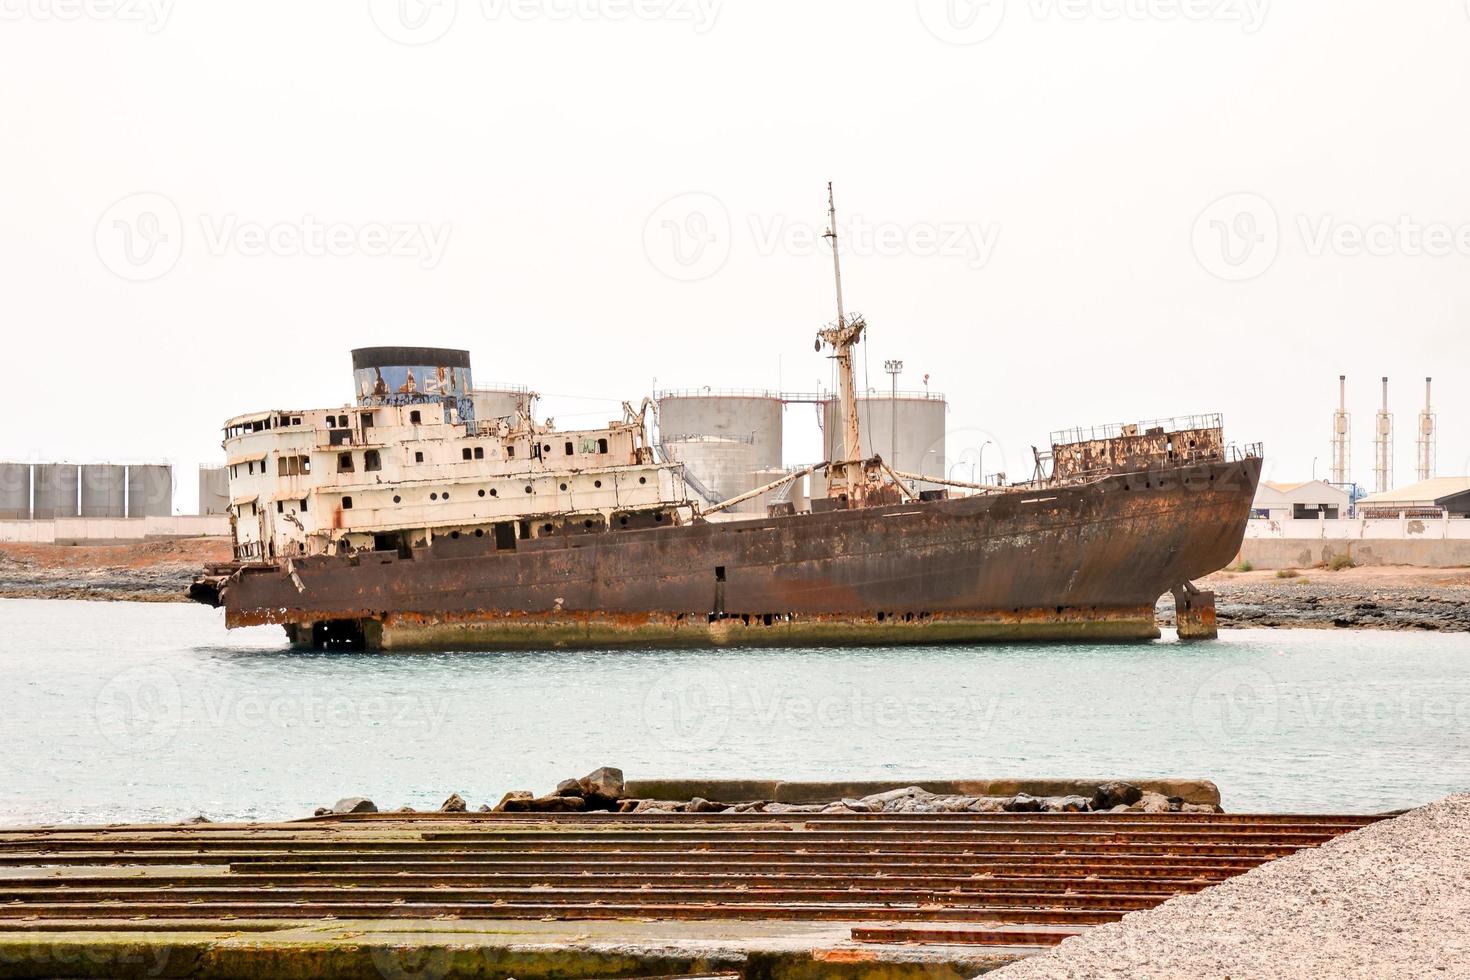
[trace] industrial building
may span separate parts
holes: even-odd
[[[1349,492],[1320,479],[1294,483],[1265,481],[1260,484],[1252,508],[1252,519],[1267,519],[1277,521],[1318,519],[1337,520],[1348,516],[1351,500]]]
[[[1366,518],[1390,519],[1397,518],[1419,519],[1470,518],[1470,477],[1437,477],[1383,493],[1374,494],[1364,498],[1358,504],[1359,513]]]

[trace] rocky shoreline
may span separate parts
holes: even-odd
[[[717,801],[698,796],[683,799],[654,799],[637,796],[617,767],[601,767],[583,777],[563,779],[552,792],[539,795],[531,791],[507,792],[496,805],[482,804],[474,812],[487,813],[576,813],[677,814],[739,813],[794,814],[1053,812],[1223,813],[1219,803],[1191,802],[1122,780],[1102,781],[1086,787],[1091,792],[1041,796],[1025,792],[997,795],[933,792],[916,785],[896,787],[858,797],[842,797],[812,802],[782,802],[770,799]],[[375,803],[366,797],[348,797],[314,811],[317,817],[381,812]],[[459,793],[453,793],[438,810],[444,813],[469,813],[471,807]],[[392,810],[397,813],[417,812],[409,806]]]
[[[220,538],[194,538],[147,541],[115,545],[47,545],[0,543],[0,598],[23,599],[66,599],[95,601],[186,602],[188,587],[206,563],[229,561],[230,541]]]

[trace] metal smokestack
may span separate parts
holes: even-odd
[[[1339,407],[1334,414],[1332,452],[1332,483],[1339,485],[1350,484],[1350,416],[1346,409],[1346,398],[1345,375],[1339,375],[1340,393]]]
[[[1432,378],[1426,377],[1425,406],[1420,415],[1418,432],[1416,477],[1420,482],[1433,478],[1435,474],[1436,436],[1436,419],[1432,405]]]
[[[1383,493],[1392,489],[1392,461],[1393,417],[1388,408],[1388,376],[1382,377],[1382,406],[1377,414],[1375,434],[1375,493]]]

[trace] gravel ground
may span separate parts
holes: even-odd
[[[1470,794],[1460,794],[1266,865],[1195,895],[1184,896],[1065,941],[1055,949],[987,975],[1010,980],[1030,978],[1209,978],[1323,977],[1339,978],[1470,977]]]
[[[0,544],[0,598],[29,598],[137,601],[187,601],[187,589],[206,562],[228,561],[230,541],[218,537],[153,541],[119,545],[73,547],[52,545]]]
[[[1216,573],[1198,583],[1201,588],[1215,591],[1219,625],[1223,627],[1360,628],[1407,629],[1454,632],[1470,631],[1470,574],[1463,570],[1442,570],[1395,567],[1373,567],[1338,571],[1306,569],[1289,578],[1278,578],[1275,572]],[[1173,599],[1167,594],[1158,606],[1161,624],[1173,625]]]

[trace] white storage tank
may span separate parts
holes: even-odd
[[[877,455],[896,470],[942,479],[946,477],[945,439],[947,404],[942,394],[923,392],[898,392],[896,399],[887,392],[871,391],[857,398],[862,454],[865,458]],[[843,454],[843,434],[839,401],[832,399],[823,404],[823,438],[828,460],[838,460]]]
[[[127,476],[128,498],[126,515],[130,518],[172,516],[173,486],[171,465],[163,464],[151,465],[129,466]]]
[[[86,518],[122,518],[126,516],[126,496],[127,488],[126,467],[112,464],[88,464],[82,466],[80,472],[80,515]]]
[[[226,467],[214,467],[201,465],[198,469],[198,514],[203,515],[226,514],[229,502],[228,473]]]
[[[724,390],[706,389],[657,392],[660,443],[666,444],[695,437],[721,437],[746,441],[752,446],[753,469],[779,469],[783,464],[783,426],[784,404],[778,393],[757,390]]]
[[[73,518],[79,516],[79,467],[75,464],[48,463],[35,465],[33,469],[34,490],[34,503],[33,516],[39,520],[62,518]]]
[[[664,442],[663,447],[672,460],[683,463],[699,482],[720,500],[725,500],[755,488],[758,484],[751,482],[757,468],[754,462],[754,443],[747,439],[712,436],[693,436]]]
[[[31,463],[0,462],[0,520],[28,520],[31,516]]]

